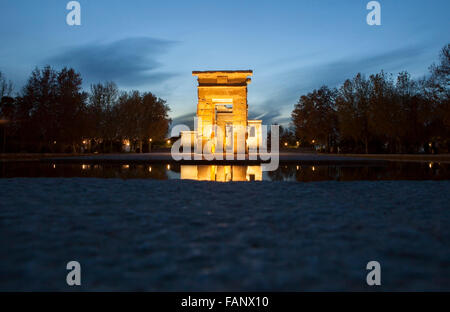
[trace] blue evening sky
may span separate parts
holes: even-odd
[[[196,79],[191,74],[192,70],[235,69],[251,69],[255,72],[248,90],[250,117],[262,119],[266,122],[286,123],[293,107],[300,95],[326,84],[333,87],[338,85],[358,72],[369,74],[383,70],[394,73],[407,69],[415,78],[427,74],[429,65],[437,60],[439,51],[449,40],[450,20],[448,16],[450,1],[446,0],[380,0],[382,26],[368,26],[366,22],[368,0],[288,1],[243,0],[237,1],[157,0],[81,0],[81,26],[67,26],[66,21],[66,0],[0,0],[0,70],[15,83],[15,91],[19,92],[34,67],[49,64],[57,68],[67,65],[81,72],[86,90],[91,83],[111,80],[116,82],[121,89],[150,91],[167,100],[172,110],[171,116],[177,123],[192,117],[196,107]]]

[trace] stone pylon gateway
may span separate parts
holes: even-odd
[[[207,143],[213,153],[219,151],[247,152],[251,149],[255,149],[260,146],[262,141],[261,120],[248,120],[248,103],[247,99],[248,85],[252,80],[248,77],[253,75],[252,70],[222,70],[218,71],[193,71],[192,75],[198,77],[198,91],[197,120],[196,131],[186,131],[182,132],[182,141],[188,139],[195,145],[201,143],[202,149]],[[243,139],[246,145],[242,144]],[[243,151],[241,146],[245,146]]]

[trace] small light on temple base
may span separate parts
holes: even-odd
[[[88,141],[84,140],[82,142],[84,145],[88,143],[86,142]]]
[[[299,170],[301,168],[298,166],[296,166],[296,169]]]
[[[171,144],[171,141],[169,140],[167,140],[167,144]]]
[[[315,142],[315,140],[312,140],[312,144],[316,143]]]
[[[313,165],[312,167],[312,171],[315,171],[315,167]]]
[[[432,143],[431,142],[428,144],[430,148],[431,146],[432,148]]]
[[[288,146],[288,143],[286,142],[283,144],[286,146]]]
[[[152,138],[151,139],[150,137],[149,142],[152,142]]]
[[[152,172],[152,168],[153,167],[149,166],[148,171],[151,172]]]
[[[171,168],[169,164],[167,166],[167,170],[171,170],[169,169]]]
[[[54,170],[56,167],[56,165],[54,164],[52,166]]]
[[[299,140],[298,142],[297,140],[296,145],[299,146],[300,144]]]
[[[433,166],[433,162],[430,162],[429,164],[429,168],[432,169]]]

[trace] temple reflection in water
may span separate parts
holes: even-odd
[[[204,181],[215,181],[219,182],[240,181],[262,181],[262,171],[261,166],[242,166],[220,165],[181,165],[181,173],[180,175],[181,179],[186,179]]]

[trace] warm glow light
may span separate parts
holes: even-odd
[[[296,168],[298,171],[300,167],[298,166],[296,166]]]
[[[148,171],[151,172],[152,172],[152,168],[153,167],[149,166]]]
[[[52,166],[54,170],[56,167],[56,165],[54,164]]]
[[[170,165],[168,163],[167,168],[167,170],[170,170]]]
[[[432,147],[432,143],[430,141],[429,146],[430,147]]]
[[[286,146],[288,146],[288,143],[286,142],[283,144]]]
[[[312,144],[316,143],[315,142],[314,138],[312,141]]]
[[[53,144],[56,144],[58,142],[54,141]]]
[[[122,168],[125,169],[129,169],[130,166],[127,164],[125,165],[123,165]]]
[[[85,140],[82,141],[83,144],[87,144],[87,141]]]
[[[167,140],[167,144],[171,144],[171,141],[169,140]]]
[[[150,137],[149,142],[152,142],[152,138],[151,139]]]
[[[433,162],[430,162],[429,165],[430,170],[431,169],[433,165]]]
[[[312,171],[315,171],[315,167],[313,165],[312,167]]]
[[[82,170],[86,170],[89,169],[90,166],[85,164],[82,164]]]
[[[297,141],[296,144],[297,146],[300,145],[299,141]]]

